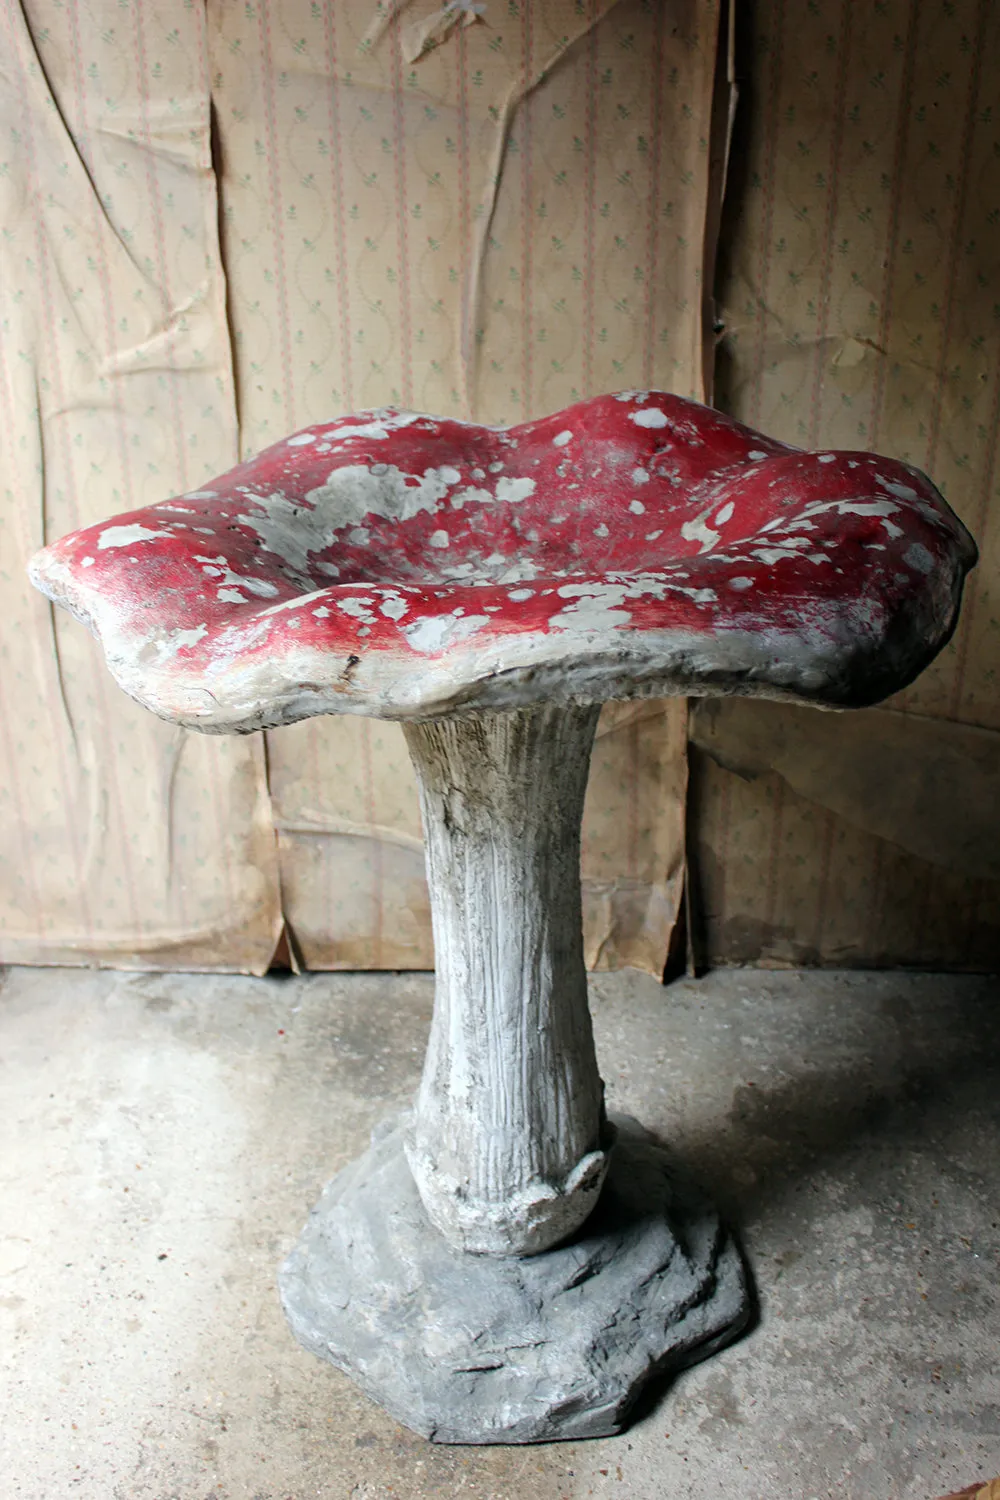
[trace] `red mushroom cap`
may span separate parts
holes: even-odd
[[[640,695],[746,693],[842,706],[869,705],[905,685],[932,659],[954,629],[965,574],[976,559],[974,543],[928,478],[908,465],[865,452],[804,452],[761,436],[713,410],[652,390],[598,397],[532,423],[498,429],[389,409],[348,416],[298,432],[200,489],[68,535],[31,560],[32,581],[92,627],[121,686],[166,719],[206,730],[246,732],[319,713],[352,712],[399,718],[520,706],[542,699],[592,701]]]

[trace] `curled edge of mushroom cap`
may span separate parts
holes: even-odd
[[[90,626],[124,691],[163,718],[208,732],[248,732],[334,711],[400,719],[525,706],[542,700],[587,702],[626,697],[740,693],[846,707],[875,703],[910,682],[946,643],[956,624],[964,577],[977,558],[973,540],[927,477],[909,465],[865,452],[805,452],[764,437],[713,410],[662,392],[642,391],[595,398],[534,422],[502,430],[389,408],[336,419],[294,434],[200,489],[75,532],[35,554],[28,571],[38,588]]]

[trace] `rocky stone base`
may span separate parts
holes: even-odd
[[[607,1436],[621,1430],[642,1387],[652,1378],[696,1362],[736,1336],[748,1321],[751,1301],[742,1257],[714,1210],[637,1121],[618,1118],[618,1138],[601,1198],[590,1218],[569,1242],[529,1258],[496,1258],[455,1252],[428,1220],[403,1154],[404,1121],[393,1120],[376,1132],[371,1149],[329,1183],[278,1278],[291,1330],[305,1347],[339,1367],[400,1422],[433,1441],[448,1443],[520,1443]]]

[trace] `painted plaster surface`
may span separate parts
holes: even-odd
[[[465,1255],[452,1249],[428,1219],[404,1156],[405,1122],[375,1133],[371,1149],[329,1184],[280,1275],[282,1297],[292,1328],[305,1347],[344,1370],[405,1425],[438,1443],[509,1443],[610,1436],[622,1429],[649,1374],[681,1370],[730,1338],[750,1316],[742,1258],[714,1210],[635,1120],[622,1119],[605,1193],[580,1235],[547,1254],[526,1260]]]
[[[323,1210],[306,1230],[284,1280],[292,1327],[307,1346],[329,1353],[417,1430],[471,1442],[567,1438],[616,1430],[639,1384],[675,1346],[670,1337],[636,1359],[629,1339],[604,1331],[646,1320],[650,1286],[663,1327],[683,1326],[694,1294],[675,1274],[685,1235],[662,1192],[655,1208],[608,1251],[607,1304],[588,1271],[579,1300],[597,1329],[586,1348],[567,1349],[557,1327],[537,1341],[555,1360],[525,1378],[526,1307],[503,1291],[491,1327],[499,1363],[451,1365],[425,1346],[443,1333],[441,1309],[461,1301],[468,1251],[494,1262],[486,1282],[501,1290],[510,1258],[533,1258],[511,1285],[542,1278],[529,1302],[544,1305],[576,1231],[586,1238],[616,1198],[608,1172],[611,1145],[587,1006],[580,923],[579,828],[598,703],[609,698],[685,692],[772,693],[843,706],[868,703],[903,685],[936,653],[954,626],[964,574],[976,558],[972,541],[924,475],[868,454],[799,453],[664,392],[623,391],[512,429],[493,429],[386,408],[301,431],[202,489],[63,539],[33,560],[34,581],[92,626],[120,683],[162,716],[206,730],[239,732],[337,710],[404,718],[421,792],[435,928],[437,997],[427,1062],[412,1124],[387,1163],[372,1153],[353,1168],[328,1234]],[[701,1336],[716,1344],[742,1326],[750,1309],[746,1285],[705,1266],[711,1315]],[[380,1320],[368,1327],[346,1277],[358,1265],[377,1288]],[[401,1358],[372,1364],[364,1340],[377,1350],[388,1342]],[[431,1300],[414,1313],[410,1294],[426,1282]]]
[[[432,903],[437,976],[435,1015],[406,1155],[430,1218],[454,1246],[479,1254],[533,1255],[566,1238],[586,1220],[601,1194],[611,1143],[594,1049],[581,935],[580,824],[598,708],[555,705],[515,713],[448,719],[405,726],[420,789]]]
[[[247,731],[330,711],[416,718],[479,708],[514,708],[546,697],[592,701],[648,694],[746,692],[848,706],[874,702],[915,677],[954,628],[962,582],[976,555],[972,541],[928,479],[909,466],[867,453],[808,453],[774,442],[703,406],[657,391],[629,391],[596,398],[537,421],[502,430],[389,409],[349,416],[294,434],[203,488],[71,535],[36,556],[31,571],[37,585],[92,626],[120,685],[162,717],[209,731]]]

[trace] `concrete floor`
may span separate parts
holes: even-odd
[[[408,1100],[417,1079],[433,994],[429,976],[356,975],[266,979],[12,970],[0,990],[0,1498],[27,1500],[413,1500],[425,1496],[486,1500],[674,1500],[737,1495],[743,1500],[923,1500],[1000,1473],[1000,986],[983,978],[730,971],[664,989],[637,973],[595,977],[591,993],[610,1106],[637,1114],[684,1155],[739,1223],[760,1289],[761,1322],[741,1343],[680,1378],[622,1438],[538,1448],[450,1449],[426,1445],[376,1409],[337,1372],[299,1350],[284,1329],[273,1275],[323,1182],[363,1147],[372,1124]]]

